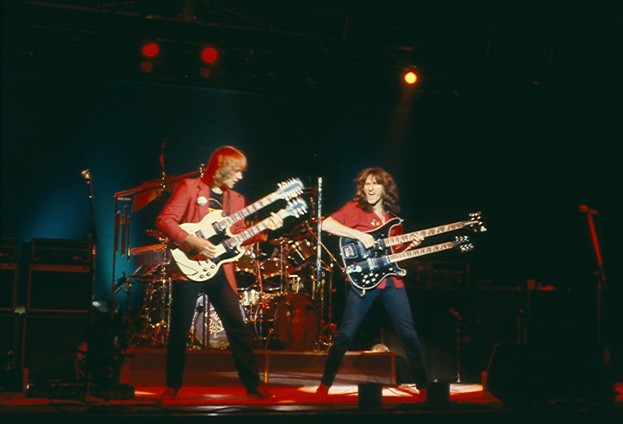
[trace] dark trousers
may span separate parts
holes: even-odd
[[[238,296],[227,282],[222,271],[206,282],[200,283],[185,281],[172,281],[171,320],[167,350],[166,387],[178,388],[182,387],[186,358],[187,346],[198,297],[204,290],[219,317],[225,330],[241,383],[248,390],[255,389],[260,383],[259,375],[248,328],[243,318]]]
[[[396,288],[390,277],[384,289],[377,289],[367,292],[364,297],[360,297],[354,290],[349,290],[347,294],[344,312],[337,334],[329,351],[323,375],[321,379],[322,383],[330,388],[341,365],[344,355],[353,342],[361,323],[377,298],[380,299],[389,315],[395,328],[401,339],[410,364],[421,363],[426,371],[426,366],[419,339],[414,326],[411,309],[405,288]]]

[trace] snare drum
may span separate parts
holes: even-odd
[[[298,271],[311,259],[315,257],[315,253],[314,249],[311,244],[308,240],[303,239],[295,242],[292,244],[287,254],[288,263],[294,271]]]

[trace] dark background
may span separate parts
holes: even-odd
[[[392,172],[399,185],[406,230],[414,230],[465,219],[470,211],[483,211],[490,230],[474,237],[475,251],[463,256],[454,251],[438,254],[436,259],[470,264],[470,287],[521,288],[529,278],[560,290],[583,289],[592,294],[597,283],[595,253],[581,203],[599,211],[594,217],[608,285],[615,291],[621,288],[623,247],[618,219],[623,212],[620,196],[622,145],[622,19],[607,2],[548,2],[544,5],[410,1],[389,5],[379,2],[129,2],[123,7],[92,1],[38,2],[8,1],[3,6],[1,235],[16,238],[20,246],[36,238],[87,239],[97,231],[95,298],[108,301],[114,282],[134,266],[127,258],[114,258],[114,194],[160,179],[162,153],[167,177],[196,171],[215,147],[231,143],[249,155],[249,170],[237,188],[251,201],[273,191],[277,182],[296,176],[313,188],[322,177],[324,216],[352,197],[356,173],[366,166],[381,166]],[[207,41],[222,48],[222,61],[208,80],[200,78],[194,50]],[[132,248],[156,242],[145,235],[160,205],[158,200],[133,216]],[[159,39],[164,47],[151,75],[139,73],[139,46],[146,39]],[[414,63],[421,73],[421,85],[406,91],[399,83],[400,69]],[[92,171],[94,226],[91,222],[87,187],[80,174],[85,169]],[[333,239],[326,242],[336,255]]]

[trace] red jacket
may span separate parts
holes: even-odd
[[[173,241],[181,245],[188,235],[187,231],[180,227],[180,223],[197,223],[210,211],[208,202],[198,202],[199,197],[204,197],[207,201],[210,197],[210,187],[201,180],[202,179],[183,179],[177,185],[171,197],[156,219],[156,227],[162,231]],[[241,194],[232,190],[225,189],[223,195],[223,211],[227,216],[245,207],[245,199]],[[222,264],[226,279],[234,291],[238,291],[232,262]],[[232,234],[236,234],[246,229],[245,222],[241,220],[232,225],[231,230]]]

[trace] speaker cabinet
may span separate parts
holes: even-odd
[[[80,368],[79,353],[87,339],[88,321],[88,314],[49,314],[35,315],[29,314],[26,318],[24,329],[24,340],[23,344],[24,358],[24,367],[29,369],[29,377],[32,382],[72,382],[78,380],[77,372]]]
[[[16,305],[17,293],[18,268],[16,263],[0,263],[0,311],[13,311]]]
[[[580,339],[575,342],[559,345],[497,344],[493,349],[487,375],[487,386],[490,393],[505,403],[533,403],[555,401],[592,401],[613,400],[615,392],[609,361],[609,352],[601,346],[583,344]]]
[[[28,310],[32,312],[88,312],[91,303],[92,289],[92,270],[90,266],[86,265],[34,264],[30,264],[28,275]]]
[[[21,368],[21,340],[23,324],[23,314],[5,313],[0,313],[0,369],[14,369]]]

